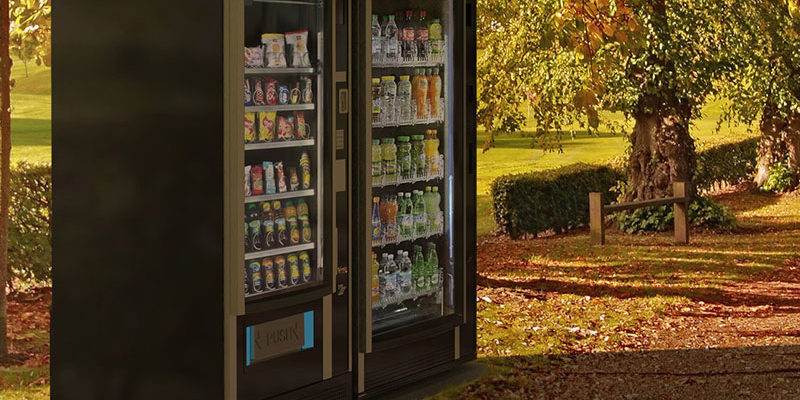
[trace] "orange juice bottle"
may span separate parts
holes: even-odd
[[[424,69],[416,69],[414,72],[414,77],[412,82],[413,90],[413,95],[416,106],[416,119],[427,119],[429,115],[427,101],[429,84],[427,78],[424,74]]]
[[[430,117],[434,119],[439,119],[440,115],[440,101],[442,89],[442,83],[438,68],[433,68],[428,75],[429,86],[427,94],[430,107]]]

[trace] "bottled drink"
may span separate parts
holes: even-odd
[[[398,123],[404,123],[413,120],[412,105],[412,84],[408,75],[399,76],[400,81],[397,85],[397,95],[396,99],[397,105],[397,117]]]
[[[418,237],[422,237],[426,235],[427,231],[427,216],[425,208],[425,204],[423,200],[422,193],[417,191],[413,206],[414,224],[415,235]]]
[[[379,294],[380,300],[384,302],[388,300],[387,293],[387,275],[386,271],[387,255],[383,253],[379,265],[379,274],[378,272],[379,280]]]
[[[432,242],[428,243],[427,268],[427,272],[426,270],[428,276],[427,280],[429,283],[429,287],[431,290],[438,289],[439,283],[439,271],[438,254],[435,243]]]
[[[416,33],[415,38],[417,43],[418,51],[418,58],[421,60],[428,60],[430,55],[429,32],[426,19],[426,11],[422,10],[419,14],[419,18],[416,29]]]
[[[414,289],[418,292],[423,292],[427,289],[427,285],[426,264],[422,252],[421,246],[415,245],[413,249],[412,277],[414,281]]]
[[[440,142],[438,138],[438,133],[435,129],[426,131],[425,146],[425,160],[428,176],[440,176],[440,167],[439,146]]]
[[[381,79],[381,119],[384,124],[391,124],[395,122],[396,118],[395,102],[397,91],[397,87],[394,76],[383,76]]]
[[[434,68],[428,75],[429,85],[427,96],[428,96],[428,103],[430,106],[430,117],[434,119],[439,119],[441,114],[441,99],[442,83],[438,68]]]
[[[381,63],[382,61],[384,51],[383,50],[383,38],[382,31],[377,14],[372,14],[371,30],[372,42],[372,57],[373,63]]]
[[[372,277],[371,296],[373,304],[380,302],[380,286],[379,271],[380,267],[377,258],[377,254],[373,252],[372,255],[372,260],[371,269]]]
[[[427,78],[424,74],[424,69],[416,69],[412,84],[413,95],[416,111],[416,119],[427,119],[429,116],[427,96],[429,85]]]
[[[380,213],[379,208],[380,198],[376,196],[373,199],[372,224],[372,238],[373,244],[377,245],[381,243],[382,235],[382,231]]]
[[[398,205],[396,196],[388,196],[383,217],[384,237],[386,242],[394,242],[397,238],[397,221]]]
[[[412,267],[411,264],[410,259],[408,259],[408,253],[402,251],[398,251],[398,266],[399,270],[397,274],[398,282],[398,289],[399,293],[404,295],[410,293],[413,287]]]
[[[414,229],[413,206],[411,199],[411,193],[405,193],[404,199],[401,205],[401,210],[400,214],[401,234],[400,234],[403,239],[407,239],[413,237],[414,233]]]
[[[389,15],[388,20],[383,30],[384,61],[388,64],[396,64],[398,61],[398,55],[399,51],[398,47],[398,30],[394,15]]]
[[[389,254],[386,265],[386,295],[390,301],[397,296],[398,292],[397,278],[397,274],[398,270],[396,262],[394,260],[394,255]]]
[[[431,23],[428,28],[429,32],[429,40],[431,53],[431,57],[435,60],[440,59],[442,54],[444,50],[444,43],[443,36],[442,27],[441,23],[439,19],[432,19]]]
[[[431,211],[428,212],[434,215],[432,222],[431,230],[435,232],[441,232],[443,224],[443,217],[441,207],[441,196],[438,190],[438,187],[433,187],[433,194],[431,203],[432,205]]]
[[[411,154],[415,177],[418,178],[426,178],[426,170],[425,166],[426,162],[424,137],[423,135],[412,135],[412,150]]]
[[[425,204],[425,208],[427,212],[428,225],[431,233],[435,233],[439,231],[435,226],[435,220],[436,211],[435,213],[434,195],[431,187],[427,185],[425,192],[423,196],[423,200]]]
[[[400,35],[402,42],[403,60],[409,62],[417,61],[417,54],[416,31],[413,19],[414,10],[407,10],[405,13],[405,19]]]
[[[382,173],[384,182],[396,182],[397,178],[397,149],[393,138],[385,138],[381,140],[382,156]]]
[[[397,139],[397,163],[401,179],[407,180],[412,178],[412,170],[411,147],[410,138],[407,136],[399,136]]]
[[[381,119],[381,82],[380,78],[372,78],[372,116],[372,120],[373,124],[380,124],[382,120]]]
[[[372,139],[372,153],[371,166],[372,178],[373,186],[382,182],[383,169],[382,148],[379,139]]]

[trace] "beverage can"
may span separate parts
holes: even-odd
[[[274,270],[273,259],[268,257],[261,260],[261,270],[263,275],[264,283],[264,291],[270,291],[275,289],[275,277]]]
[[[261,274],[261,264],[259,260],[249,260],[248,263],[248,272],[250,280],[252,284],[252,293],[260,292],[264,290],[263,285],[263,278]]]
[[[299,260],[296,254],[292,253],[287,256],[287,260],[290,278],[291,285],[296,285],[300,283],[301,275],[299,267]]]
[[[278,287],[282,288],[288,286],[289,283],[287,278],[286,263],[286,258],[283,256],[277,256],[274,260],[274,266],[276,273],[277,277],[277,281]]]
[[[304,283],[310,282],[312,278],[312,271],[309,254],[306,251],[299,253],[299,260],[301,268],[302,274],[302,278]]]
[[[311,186],[311,160],[307,152],[304,151],[300,158],[300,165],[302,172],[302,189],[309,189]]]
[[[273,215],[270,202],[262,202],[261,205],[261,220],[264,243],[264,249],[268,249],[274,247],[276,243],[275,231],[274,222],[274,215]]]

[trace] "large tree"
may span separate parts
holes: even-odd
[[[8,273],[8,231],[10,188],[10,169],[11,135],[10,125],[11,111],[10,97],[11,81],[10,75],[12,63],[9,51],[10,24],[9,13],[9,1],[0,1],[0,359],[8,356],[7,325],[7,311],[6,284]]]
[[[499,102],[508,103],[511,96],[524,99],[524,93],[530,93],[534,103],[542,104],[540,117],[534,118],[537,125],[544,129],[578,125],[591,129],[603,122],[601,110],[623,112],[634,124],[628,135],[631,147],[628,162],[629,187],[625,196],[627,200],[643,200],[671,195],[672,181],[691,181],[695,164],[694,142],[689,133],[690,122],[700,115],[701,106],[715,90],[714,83],[729,66],[724,37],[731,34],[728,15],[739,0],[565,0],[567,1],[520,2],[511,20],[484,21],[481,28],[510,25],[516,28],[512,33],[488,29],[495,39],[485,39],[481,62],[515,69],[481,76],[481,120],[484,124],[506,120],[517,111],[508,106],[491,116],[492,96],[498,96]],[[497,74],[503,74],[519,84],[507,87],[508,91],[488,90],[487,83],[502,81]],[[550,63],[528,65],[543,59]],[[488,129],[502,130],[502,125],[495,125]],[[540,123],[558,120],[559,125]],[[503,13],[493,12],[500,18],[506,17]],[[547,69],[554,78],[542,72]]]

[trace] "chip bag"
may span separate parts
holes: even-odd
[[[258,115],[259,124],[258,135],[258,140],[262,142],[270,142],[274,140],[275,123],[276,117],[276,112],[259,112]]]
[[[244,55],[245,57],[245,68],[264,68],[264,50],[262,46],[256,47],[245,47]]]
[[[251,143],[255,141],[256,137],[256,113],[250,112],[246,112],[244,120],[244,138],[246,143]]]
[[[311,67],[310,57],[308,51],[307,45],[308,31],[306,30],[299,31],[289,32],[285,33],[286,43],[290,48],[291,52],[291,67]]]
[[[266,61],[266,67],[272,68],[287,67],[285,52],[285,46],[284,35],[273,33],[264,33],[261,39],[264,45],[264,49]]]

